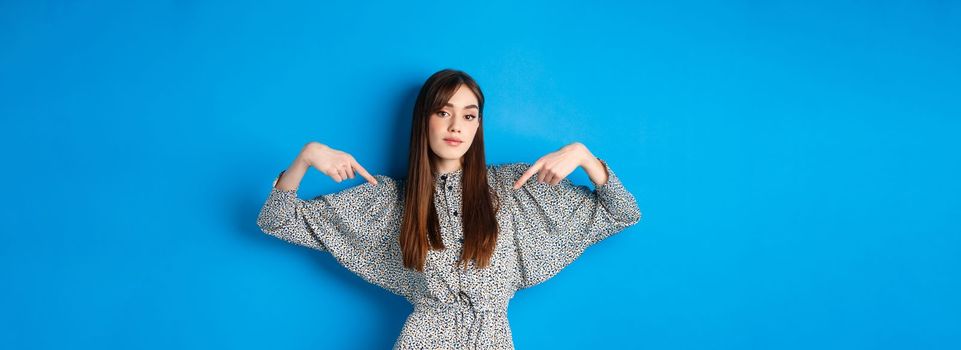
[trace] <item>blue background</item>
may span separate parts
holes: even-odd
[[[556,1],[505,3],[250,2],[3,1],[0,5],[0,137],[4,158],[0,298],[0,348],[233,348],[390,348],[411,308],[404,299],[369,284],[338,265],[331,256],[263,235],[254,221],[276,175],[312,139],[349,152],[375,174],[404,175],[412,103],[421,84],[433,72],[447,67],[465,70],[476,78],[487,96],[485,131],[489,163],[531,161],[576,140],[610,163],[636,197],[644,216],[640,223],[595,246],[555,278],[516,295],[508,311],[517,348],[575,349],[596,345],[650,349],[956,349],[961,347],[961,173],[961,105],[961,4],[956,1],[820,1],[816,2],[676,1],[670,4]],[[339,184],[312,169],[301,186],[302,199],[361,184],[360,178]],[[570,179],[589,185],[585,172],[577,169]]]

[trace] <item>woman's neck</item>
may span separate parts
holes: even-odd
[[[461,165],[459,160],[439,160],[436,164],[435,172],[439,174],[443,174],[457,171],[462,169],[462,165]]]

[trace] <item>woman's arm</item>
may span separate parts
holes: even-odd
[[[599,187],[608,182],[608,176],[606,167],[585,145],[579,142],[574,142],[540,158],[527,169],[514,184],[514,189],[518,189],[531,177],[536,173],[538,182],[554,185],[558,184],[578,167],[584,168],[595,187]]]
[[[304,160],[304,152],[311,144],[307,144],[290,165],[281,174],[274,182],[274,188],[285,191],[296,190],[299,186],[306,172],[311,166]]]
[[[294,160],[274,183],[275,188],[286,191],[297,190],[306,172],[312,166],[331,177],[338,183],[349,178],[354,179],[354,171],[359,173],[372,184],[377,185],[377,180],[372,176],[349,154],[329,147],[323,144],[313,141],[306,144]]]
[[[298,198],[297,190],[307,170],[313,167],[330,176],[337,182],[353,177],[354,168],[367,179],[369,184],[375,185],[379,182],[372,176],[349,154],[336,150],[317,142],[309,142],[301,150],[293,162],[274,180],[273,187],[257,219],[258,226],[265,232],[290,242],[320,250],[326,250],[322,241],[312,234],[310,224],[312,220],[327,220],[331,215],[319,215],[332,212],[336,209],[319,205],[327,202],[316,199],[307,201]],[[363,201],[369,201],[373,199],[371,192],[354,189],[341,193],[319,197],[327,199],[343,197]],[[361,196],[354,193],[366,193]]]
[[[590,180],[595,184],[595,188],[600,187],[606,184],[608,180],[608,172],[604,163],[600,159],[596,157],[585,148],[586,152],[585,159],[581,166],[587,173]]]

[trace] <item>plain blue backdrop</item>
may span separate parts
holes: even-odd
[[[90,348],[371,349],[391,347],[411,307],[404,300],[353,275],[328,255],[263,235],[254,221],[274,178],[308,141],[319,141],[351,153],[374,174],[405,175],[411,108],[419,87],[430,74],[442,68],[462,69],[475,77],[488,97],[485,111],[488,163],[530,161],[577,140],[611,164],[637,199],[644,216],[640,223],[597,245],[552,280],[515,295],[508,313],[518,349],[574,349],[592,346],[645,349],[951,349],[961,348],[961,155],[961,4],[957,1],[904,1],[673,1],[668,3],[556,1],[485,3],[423,3],[231,1],[4,1],[0,2],[0,111],[4,193],[0,255],[0,348]],[[302,199],[361,184],[360,178],[339,184],[312,170],[299,190]],[[582,185],[590,182],[579,169],[569,178]]]

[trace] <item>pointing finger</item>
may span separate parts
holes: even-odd
[[[541,163],[537,162],[526,170],[522,175],[515,183],[513,187],[515,189],[519,188],[534,174],[540,169]]]
[[[354,161],[352,161],[352,165],[362,177],[364,177],[366,180],[374,185],[378,184],[377,180],[370,174],[367,172],[365,168],[361,166],[358,162]]]

